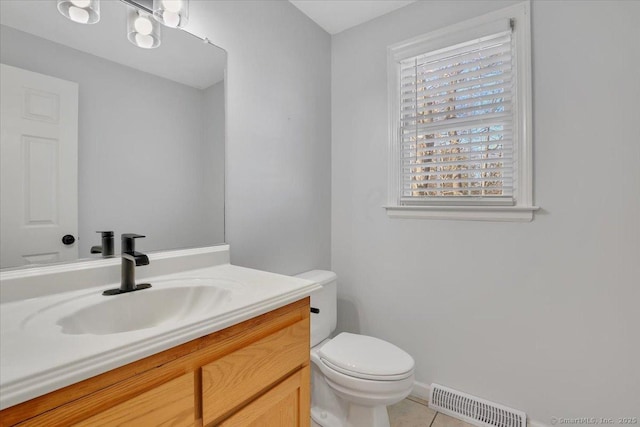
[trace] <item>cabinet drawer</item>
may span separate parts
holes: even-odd
[[[283,381],[221,423],[219,427],[308,427],[310,423],[310,417],[308,413],[308,404],[309,400],[308,385],[310,374],[309,367],[306,366]]]
[[[229,415],[233,409],[240,406],[289,374],[309,362],[310,349],[309,344],[309,317],[300,321],[202,367],[202,399],[203,420],[205,425],[214,422],[220,422],[222,418]]]
[[[84,427],[109,426],[193,426],[195,419],[195,389],[193,373],[189,373],[139,395],[125,402],[93,416],[75,425]]]

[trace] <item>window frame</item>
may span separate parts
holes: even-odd
[[[531,40],[530,1],[521,3],[474,18],[389,46],[387,50],[389,115],[389,152],[388,201],[385,207],[388,216],[392,218],[418,218],[499,221],[531,221],[538,207],[533,204],[532,102],[531,65]],[[513,33],[516,72],[514,112],[514,175],[516,186],[514,190],[514,205],[494,205],[488,200],[481,197],[466,202],[441,200],[430,204],[401,204],[400,127],[400,61],[441,48],[451,46],[488,35],[489,30],[496,22],[512,18],[515,22]]]

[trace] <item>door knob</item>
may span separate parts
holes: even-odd
[[[70,245],[74,243],[76,239],[75,238],[73,235],[68,234],[62,237],[62,243],[65,245]]]

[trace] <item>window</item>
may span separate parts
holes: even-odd
[[[524,3],[389,47],[389,92],[391,103],[391,134],[389,200],[387,211],[391,217],[422,217],[429,218],[530,221],[533,215],[532,193],[530,46],[529,3]]]

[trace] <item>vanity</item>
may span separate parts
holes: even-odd
[[[103,296],[102,292],[117,273],[119,260],[96,261],[93,267],[74,265],[44,267],[26,276],[15,271],[3,273],[3,302],[0,310],[2,331],[0,396],[2,407],[0,425],[92,426],[101,425],[250,426],[305,426],[309,424],[310,385],[309,360],[309,294],[319,288],[314,282],[230,265],[228,245],[201,249],[150,254],[150,266],[141,268],[140,278],[152,284],[151,288],[123,295]],[[100,286],[82,287],[88,276],[104,283]],[[62,276],[67,283],[58,284]]]
[[[226,52],[201,35],[165,27],[153,33],[153,46],[133,32],[155,25],[149,0],[102,1],[97,24],[82,25],[82,19],[61,15],[53,2],[0,1],[0,65],[2,126],[0,289],[0,425],[250,426],[305,426],[309,424],[310,386],[309,294],[319,287],[312,282],[231,265],[224,227]]]

